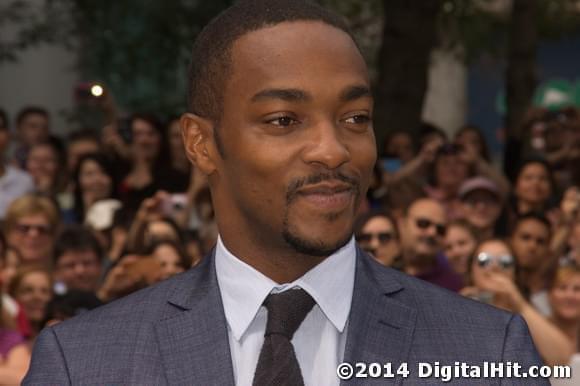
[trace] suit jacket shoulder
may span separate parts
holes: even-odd
[[[191,385],[195,384],[214,385],[233,385],[233,373],[227,335],[227,324],[224,315],[212,258],[207,258],[200,266],[153,286],[142,290],[82,315],[43,330],[36,342],[29,371],[23,383],[27,385],[64,384],[81,385],[104,384],[127,385]]]
[[[408,364],[409,378],[377,379],[366,379],[363,384],[434,384],[434,378],[418,378],[418,363],[449,365],[463,362],[474,365],[482,365],[486,362],[506,363],[517,362],[524,368],[534,365],[542,365],[528,332],[526,324],[521,317],[485,304],[470,299],[381,265],[360,250],[349,322],[345,361],[353,363],[391,363],[394,369],[402,363]],[[451,380],[450,384],[489,385],[500,384],[500,379],[464,379]],[[529,384],[525,379],[502,380],[501,384]],[[537,379],[535,384],[550,384],[545,380]],[[359,384],[356,380],[347,384]]]

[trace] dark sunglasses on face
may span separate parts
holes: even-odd
[[[381,244],[385,244],[389,242],[394,239],[394,237],[393,233],[387,232],[379,232],[377,233],[363,233],[357,236],[356,235],[356,240],[361,243],[369,243],[374,239],[378,239],[379,243]]]
[[[500,268],[505,269],[511,269],[514,265],[514,260],[513,256],[509,255],[502,255],[496,256],[483,252],[482,252],[477,255],[477,262],[480,267],[484,268],[489,267],[492,262],[495,262]]]
[[[24,234],[29,234],[32,230],[36,230],[39,235],[48,235],[51,233],[51,229],[49,226],[41,225],[18,224],[17,224],[15,228],[19,233]]]
[[[418,218],[415,220],[418,228],[423,229],[427,229],[431,227],[431,226],[435,226],[436,230],[436,233],[440,236],[445,236],[446,232],[446,227],[444,224],[436,223],[428,219],[424,218]]]

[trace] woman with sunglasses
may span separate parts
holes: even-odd
[[[371,255],[380,263],[384,265],[399,269],[402,268],[401,252],[398,232],[394,218],[386,212],[377,210],[362,214],[355,223],[355,237],[360,247]]]
[[[516,261],[509,246],[503,240],[493,239],[481,243],[476,250],[474,257],[470,265],[470,272],[471,286],[465,288],[460,292],[464,295],[520,315],[524,318],[527,323],[536,346],[545,363],[549,365],[566,365],[574,352],[573,346],[570,341],[558,328],[535,309],[524,297],[516,284]]]
[[[22,259],[22,263],[37,262],[49,262],[51,257],[54,240],[56,234],[60,223],[58,211],[54,202],[47,197],[36,194],[27,194],[13,201],[8,208],[4,224],[4,230],[8,244],[12,248],[14,248]]]

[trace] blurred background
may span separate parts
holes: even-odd
[[[382,264],[464,295],[523,316],[542,358],[549,365],[571,364],[577,378],[552,385],[579,384],[580,354],[580,0],[318,0],[324,6],[346,16],[370,69],[375,98],[374,122],[379,156],[369,190],[358,211],[353,233],[359,246]],[[199,264],[215,245],[218,233],[207,177],[186,159],[178,117],[186,109],[186,74],[192,43],[203,26],[234,1],[230,0],[107,0],[1,0],[0,5],[0,384],[18,384],[28,368],[31,347],[41,329],[181,273]]]
[[[403,0],[319,0],[322,4],[336,10],[348,19],[372,71],[377,100],[376,129],[380,144],[389,130],[416,130],[421,120],[437,125],[450,133],[468,122],[481,127],[494,155],[500,156],[506,135],[517,126],[527,105],[539,105],[554,108],[580,104],[580,79],[577,74],[580,63],[580,2],[572,0],[439,0],[408,3]],[[99,111],[88,111],[74,95],[79,82],[98,82],[109,88],[119,108],[128,111],[150,111],[165,116],[182,112],[185,98],[185,74],[191,42],[204,24],[232,2],[227,0],[124,1],[48,0],[7,0],[0,3],[0,102],[12,117],[23,105],[34,104],[45,106],[53,115],[55,133],[65,134],[77,126],[101,127]]]

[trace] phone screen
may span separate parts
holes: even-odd
[[[383,170],[387,171],[388,172],[393,173],[401,169],[402,165],[402,163],[400,159],[396,158],[383,158],[382,160],[382,164]]]

